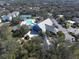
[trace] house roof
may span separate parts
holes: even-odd
[[[1,16],[2,18],[2,20],[6,21],[6,19],[9,20],[9,17],[6,15]]]
[[[22,15],[19,17],[23,20],[25,20],[32,17],[31,15]]]
[[[20,17],[24,18],[31,17],[31,15],[21,15]]]
[[[53,24],[52,26],[46,25],[44,26],[46,26],[46,30],[50,31],[54,33],[57,33],[58,32],[58,28],[56,28]]]
[[[48,18],[49,19],[47,19],[37,25],[42,29],[42,31],[46,32],[44,31],[48,30],[51,31],[52,28],[53,30],[53,24],[52,20]],[[50,26],[51,29],[49,29]]]
[[[13,14],[11,15],[15,15],[18,16],[20,14],[19,11],[15,11],[11,13]]]
[[[75,17],[73,19],[71,19],[77,23],[79,23],[79,18]]]
[[[31,31],[28,32],[28,33],[23,36],[26,37],[27,35],[31,38],[39,35],[37,34],[31,34]]]
[[[61,18],[65,15],[57,15]]]
[[[76,22],[74,21],[68,20],[67,22],[74,24]]]

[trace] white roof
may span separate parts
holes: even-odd
[[[46,30],[46,25],[51,26],[53,25],[53,23],[49,18],[38,24],[38,25],[42,30],[43,31],[45,32]]]
[[[15,11],[11,13],[13,17],[16,17],[20,14],[19,11]]]
[[[65,15],[57,15],[61,18]]]
[[[67,22],[74,24],[76,22],[74,21],[68,20]]]
[[[12,15],[10,14],[6,15],[9,17],[9,20],[12,20]]]
[[[38,34],[31,34],[31,31],[28,32],[28,33],[23,36],[26,37],[28,35],[30,38],[38,36]]]

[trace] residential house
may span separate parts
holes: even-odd
[[[58,32],[57,28],[55,28],[54,24],[51,19],[50,20],[49,18],[33,26],[31,32],[30,30],[27,34],[26,33],[22,39],[24,40],[24,39],[28,40],[27,39],[31,40],[31,38],[39,35],[39,31],[42,30],[43,32],[50,31],[55,33]],[[46,35],[42,38],[44,38],[44,43],[47,48],[48,48],[51,43],[50,42],[48,39],[48,37]]]
[[[23,20],[29,19],[33,17],[30,15],[22,15],[19,17]]]
[[[10,14],[6,15],[1,16],[3,22],[4,21],[5,22],[13,20],[12,19],[12,15]]]
[[[72,24],[76,23],[75,22],[75,21],[70,20],[66,21]]]
[[[19,11],[15,11],[11,13],[12,15],[12,17],[16,17],[19,16],[20,12]]]
[[[49,31],[56,33],[58,31],[51,19],[47,18],[49,19],[47,19],[37,25],[42,29],[43,32],[46,32],[46,30]]]
[[[2,20],[2,21],[6,22],[7,21],[11,21],[12,19],[13,18],[19,16],[20,13],[17,11],[13,11],[15,12],[10,13],[7,15],[5,15],[1,16]]]
[[[75,17],[73,19],[71,19],[77,23],[79,23],[79,18]]]
[[[58,30],[55,26],[51,19],[50,20],[49,18],[45,20],[37,24],[36,24],[33,26],[31,31],[24,35],[24,37],[29,36],[30,38],[38,35],[40,30],[42,30],[42,32],[51,31],[49,32],[57,33],[58,31]],[[29,34],[28,35],[28,33],[29,33]],[[30,35],[31,35],[31,36],[30,37]]]
[[[5,22],[9,21],[9,17],[6,15],[2,15],[4,16],[1,16],[3,22]]]
[[[7,16],[8,16],[10,21],[11,21],[13,17],[12,16],[10,12]]]
[[[59,18],[63,18],[65,16],[63,15],[58,15]]]
[[[70,26],[68,27],[70,27],[77,22],[70,20],[69,20],[65,22]]]

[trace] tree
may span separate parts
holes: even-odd
[[[32,58],[41,59],[39,58],[43,59],[41,58],[42,54],[42,45],[41,47],[42,39],[39,37],[35,37],[25,43],[23,43],[22,47],[19,52],[19,56],[18,57],[22,56],[20,57],[23,59],[27,59]]]
[[[10,29],[9,24],[3,24],[3,25],[0,29],[0,35],[1,39],[6,40],[10,37],[11,33],[10,30],[11,32],[11,27]],[[7,35],[8,35],[8,36],[7,37]]]
[[[62,31],[58,31],[60,32],[57,32],[57,35],[60,40],[62,39],[63,41],[65,39],[65,35]]]
[[[28,26],[22,26],[19,28],[20,29],[13,32],[13,37],[22,37],[30,30]]]

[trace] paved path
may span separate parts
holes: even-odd
[[[44,37],[44,45],[45,49],[49,49],[49,47],[51,44],[46,34]]]

